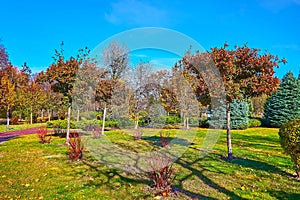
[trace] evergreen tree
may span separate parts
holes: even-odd
[[[283,124],[290,120],[294,119],[297,115],[300,116],[300,80],[295,78],[292,72],[288,72],[284,77],[277,92],[274,93],[267,101],[265,110],[266,116],[266,121],[269,126],[275,127],[279,127]]]
[[[248,127],[249,107],[248,103],[246,102],[235,100],[230,104],[231,129],[245,129]],[[225,111],[226,113],[226,108],[223,104],[223,106],[218,107],[212,111],[211,119],[210,122],[211,127],[220,127],[213,124],[211,123],[215,121],[216,122],[222,124],[221,128],[222,127],[226,128],[226,119],[222,118],[223,119],[219,119],[218,117],[224,115]]]

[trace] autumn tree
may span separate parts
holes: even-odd
[[[62,103],[68,107],[67,128],[66,140],[67,144],[69,143],[70,123],[71,110],[72,100],[72,95],[74,83],[76,79],[76,74],[81,64],[85,57],[89,53],[87,48],[80,50],[78,56],[76,57],[71,56],[69,59],[65,59],[64,55],[64,51],[63,47],[64,43],[62,43],[60,51],[55,49],[54,63],[49,66],[46,71],[45,75],[46,79],[52,86],[53,91],[61,93],[64,97],[61,99]]]
[[[97,89],[96,94],[96,98],[99,102],[103,104],[103,114],[102,135],[104,134],[104,130],[105,122],[107,111],[107,107],[110,102],[113,92],[116,88],[115,87],[122,78],[124,78],[125,73],[128,66],[128,62],[129,58],[128,57],[129,53],[125,45],[122,45],[114,40],[110,45],[103,50],[102,55],[102,63],[104,70],[101,75]]]
[[[5,110],[6,110],[7,126],[6,128],[9,129],[10,119],[10,112],[13,107],[14,106],[16,97],[15,84],[12,83],[7,75],[5,75],[1,77],[0,82],[0,107]]]
[[[203,80],[212,78],[209,76],[203,77],[204,75],[198,70],[206,67],[200,66],[204,63],[203,59],[204,55],[210,56],[214,63],[214,66],[218,69],[225,88],[226,102],[226,119],[227,139],[228,159],[233,159],[230,126],[230,103],[236,99],[238,100],[247,99],[254,96],[259,96],[263,94],[270,94],[278,89],[279,83],[278,78],[274,77],[274,68],[279,66],[280,62],[286,63],[285,59],[280,60],[277,56],[272,55],[268,53],[262,53],[259,49],[253,48],[249,48],[246,44],[240,47],[236,46],[232,49],[228,49],[228,45],[226,44],[220,48],[212,48],[210,52],[200,53],[199,52],[193,55],[188,55],[183,58],[181,65],[188,73],[195,74],[201,84],[197,84],[197,90],[199,90],[199,94],[210,94],[208,90],[215,86],[209,85]]]

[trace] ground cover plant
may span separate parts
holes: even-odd
[[[198,129],[196,136],[186,152],[172,166],[175,178],[172,186],[175,196],[167,197],[170,199],[300,199],[300,183],[295,177],[294,165],[289,155],[285,155],[279,142],[278,129],[262,128],[251,128],[247,130],[232,130],[232,136],[236,159],[230,161],[221,157],[226,156],[226,134],[224,130],[213,150],[208,156],[201,158],[199,152],[208,129]],[[153,183],[146,174],[133,174],[111,168],[93,157],[86,150],[84,158],[80,161],[70,162],[68,156],[68,149],[63,138],[53,137],[50,144],[40,144],[36,135],[27,135],[6,141],[0,145],[0,199],[113,199],[152,199],[156,196],[149,188]],[[134,151],[143,152],[151,151],[155,148],[161,148],[159,131],[154,129],[143,129],[143,138],[135,141],[132,135],[124,130],[107,131],[105,136],[95,140],[109,139],[122,148]],[[175,138],[175,132],[170,132],[170,139]]]

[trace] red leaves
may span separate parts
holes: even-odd
[[[39,139],[40,139],[40,143],[44,144],[46,143],[50,143],[52,136],[51,132],[49,137],[47,134],[47,128],[39,128],[41,129],[37,130],[37,134]]]
[[[70,134],[69,145],[69,158],[73,161],[80,159],[82,159],[83,155],[84,145],[81,139],[81,138],[77,132],[73,132],[75,133]]]
[[[170,134],[169,132],[165,133],[164,134],[162,130],[160,133],[160,138],[161,146],[163,147],[167,146],[169,142],[169,138]]]
[[[156,153],[149,159],[148,163],[151,169],[151,171],[147,173],[153,182],[158,194],[162,195],[163,196],[169,196],[169,193],[173,191],[172,190],[171,187],[175,179],[173,165],[170,160],[170,159],[167,155],[163,154],[164,155],[158,155],[160,154]]]

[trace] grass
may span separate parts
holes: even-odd
[[[0,126],[0,132],[4,132],[17,130],[21,130],[31,128],[39,127],[45,125],[45,123],[37,123],[33,124],[28,124],[14,125],[10,125],[10,126],[9,130],[6,129],[6,125],[2,124]]]
[[[233,153],[237,158],[231,162],[220,158],[226,155],[226,133],[223,131],[212,152],[207,157],[199,158],[199,150],[206,134],[206,129],[199,129],[193,142],[184,154],[174,164],[176,179],[174,183],[174,188],[178,193],[177,199],[300,199],[300,182],[293,178],[294,173],[293,164],[288,156],[283,153],[278,140],[278,129],[254,128],[242,131],[232,131]],[[27,135],[7,141],[0,146],[0,199],[106,199],[153,199],[154,195],[145,192],[151,183],[147,176],[140,174],[133,174],[112,168],[104,164],[87,152],[83,161],[69,162],[67,154],[67,147],[63,138],[54,137],[50,144],[40,144],[36,135]],[[145,129],[141,140],[134,141],[132,134],[126,131],[106,131],[107,136],[95,141],[109,140],[119,147],[131,152],[148,152],[160,148],[159,133],[152,129]],[[170,137],[175,137],[177,131],[172,131]]]

